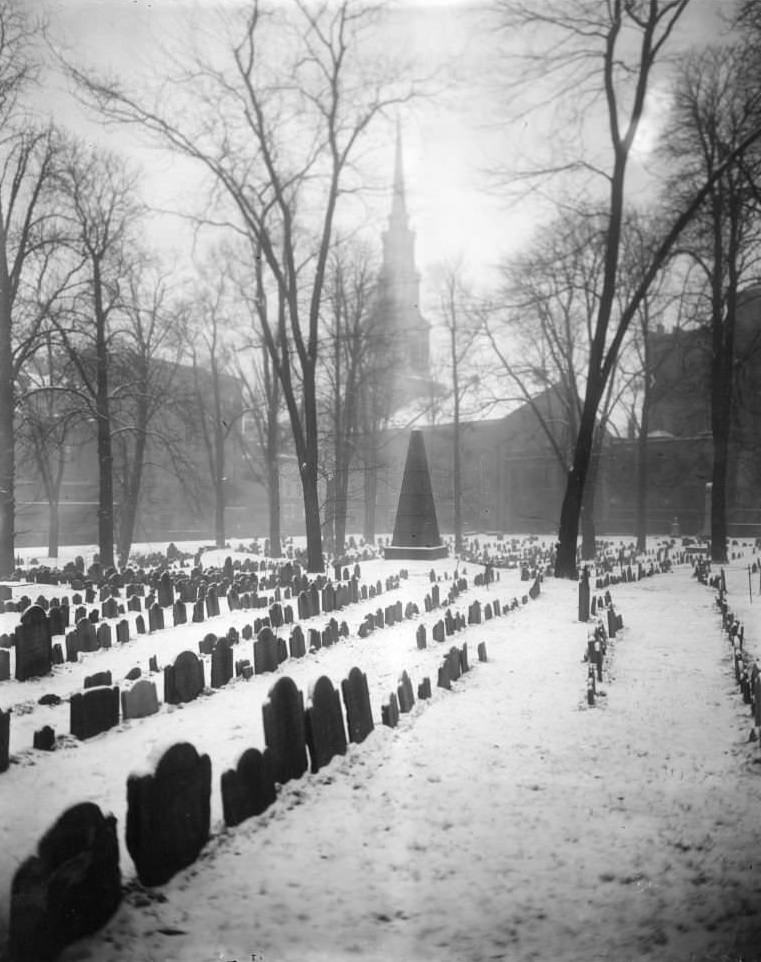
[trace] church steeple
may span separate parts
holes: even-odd
[[[396,127],[396,141],[392,206],[390,218],[390,227],[397,226],[407,230],[407,219],[403,163],[401,125],[397,116]]]
[[[414,384],[426,383],[429,376],[429,325],[421,314],[419,306],[419,292],[420,276],[415,265],[415,233],[410,229],[406,201],[403,160],[401,125],[397,117],[392,194],[388,228],[383,235],[383,261],[379,281],[379,307],[384,317],[384,325],[394,345],[402,375],[407,379],[403,393],[419,390]]]

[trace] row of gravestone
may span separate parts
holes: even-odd
[[[608,640],[616,637],[617,632],[623,628],[623,620],[621,615],[615,611],[610,596],[606,593],[608,600],[606,609],[595,604],[596,599],[593,599],[594,614],[597,620],[592,630],[588,633],[586,649],[583,660],[587,665],[586,694],[587,704],[591,707],[595,705],[598,694],[598,683],[603,682],[603,667],[608,648]],[[603,610],[607,611],[605,620],[602,616]]]
[[[431,638],[438,643],[443,643],[446,638],[469,626],[478,625],[495,617],[499,617],[528,603],[529,599],[535,600],[540,592],[541,577],[537,576],[528,594],[522,596],[521,602],[517,598],[513,598],[510,603],[504,605],[496,599],[492,602],[481,603],[478,599],[468,606],[467,616],[460,611],[452,612],[451,607],[446,610],[444,617],[431,626]],[[416,631],[416,644],[418,649],[426,649],[428,641],[428,633],[425,625],[420,624]]]
[[[12,962],[28,959],[51,960],[70,942],[100,928],[120,905],[121,889],[116,821],[89,802],[68,809],[42,838],[35,853],[16,870],[12,883],[9,948]],[[225,771],[220,778],[224,823],[230,827],[265,811],[276,799],[277,787],[304,775],[308,768],[314,773],[346,751],[348,742],[362,743],[374,729],[366,676],[356,666],[341,683],[345,720],[338,691],[327,676],[321,676],[310,690],[308,707],[293,680],[284,676],[273,686],[262,709],[265,740],[264,751],[251,748],[242,753],[235,768]],[[160,885],[196,860],[210,836],[211,760],[188,743],[177,743],[165,752],[152,774],[128,777],[126,843],[141,882],[148,886]],[[414,706],[413,687],[406,670],[382,712],[383,724],[396,728],[400,715]],[[461,649],[451,648],[439,672],[438,685],[446,689],[469,668],[466,644]],[[418,688],[418,698],[431,698],[430,679],[426,678]],[[479,645],[479,659],[487,661],[484,643]]]
[[[14,962],[30,959],[51,960],[70,942],[100,928],[117,909],[122,893],[115,818],[104,817],[97,806],[85,802],[66,811],[40,841],[35,855],[25,861],[14,874],[11,893],[10,956]],[[314,773],[338,754],[345,754],[348,740],[359,743],[374,729],[366,677],[358,668],[353,668],[341,686],[346,713],[346,728],[338,693],[325,675],[314,684],[306,711],[302,694],[290,678],[281,678],[272,688],[262,710],[266,749],[247,749],[234,768],[223,773],[220,781],[225,822],[229,827],[264,811],[276,799],[277,785],[302,776],[309,766]],[[128,777],[126,843],[141,882],[147,886],[162,885],[177,872],[193,863],[210,837],[211,761],[188,743],[179,743],[166,750],[152,774]]]
[[[744,626],[729,608],[726,598],[726,582],[722,568],[721,574],[712,579],[710,586],[716,590],[716,604],[721,614],[722,626],[732,647],[732,660],[735,679],[745,704],[749,706],[755,728],[751,728],[750,739],[754,741],[759,737],[755,729],[761,726],[761,670],[757,660],[745,649]]]

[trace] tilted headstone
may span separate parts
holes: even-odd
[[[446,657],[438,670],[437,687],[443,688],[447,690],[451,690],[451,678],[449,672],[449,661]]]
[[[220,638],[214,648],[211,654],[211,687],[216,688],[222,687],[228,683],[233,677],[233,653],[232,646],[227,638]]]
[[[347,717],[347,729],[350,742],[355,743],[361,743],[374,729],[366,675],[357,667],[353,667],[350,671],[348,678],[343,680],[341,684],[341,689]]]
[[[480,662],[484,662],[488,661],[487,656],[486,646],[485,642],[479,642],[477,649],[478,658]]]
[[[193,863],[208,840],[210,819],[211,763],[208,755],[199,756],[193,745],[186,742],[173,745],[161,758],[153,774],[129,777],[127,783],[127,805],[126,843],[142,884],[149,886],[162,885],[180,870]]]
[[[303,696],[291,678],[284,677],[279,679],[269,692],[268,699],[262,707],[264,725],[265,743],[272,753],[273,772],[276,783],[284,784],[291,779],[301,777],[307,769]]]
[[[124,719],[142,718],[156,713],[159,709],[158,697],[155,683],[146,679],[138,680],[130,689],[123,691],[121,696],[122,708],[122,714]]]
[[[204,663],[192,652],[187,650],[180,653],[175,660],[173,665],[164,667],[164,701],[169,704],[176,704],[189,702],[193,700],[200,694],[204,687]]]
[[[431,686],[430,679],[427,675],[418,686],[418,698],[422,700],[431,699]]]
[[[261,751],[252,748],[245,751],[239,759],[235,769],[229,769],[221,775],[221,791],[225,824],[229,827],[239,824],[246,819],[262,813],[276,800],[276,792],[270,750]]]
[[[104,670],[85,677],[83,687],[87,689],[95,687],[111,686],[112,682],[112,674],[110,670]]]
[[[327,676],[321,676],[315,684],[311,692],[310,704],[306,711],[305,718],[306,739],[311,761],[311,770],[314,774],[338,754],[342,755],[346,753],[347,743],[339,694]]]
[[[70,700],[70,733],[79,740],[85,740],[109,729],[117,725],[119,721],[119,686],[91,688],[82,693],[75,693]]]
[[[432,636],[435,641],[442,644],[445,640],[446,634],[445,622],[440,620],[435,623],[432,629]]]
[[[36,855],[25,860],[14,873],[11,889],[9,931],[9,956],[17,962],[24,960],[43,962],[56,958],[68,944],[100,929],[118,908],[122,895],[116,820],[112,815],[104,816],[98,806],[90,802],[84,802],[66,810],[39,842]]]

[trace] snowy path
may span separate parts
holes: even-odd
[[[714,616],[712,595],[683,570],[636,585],[616,587],[612,593],[627,627],[614,647],[611,679],[598,709],[587,710],[584,699],[586,627],[575,622],[576,586],[549,580],[540,599],[517,614],[470,629],[455,641],[487,642],[490,662],[476,665],[451,694],[438,691],[430,705],[418,704],[397,730],[382,729],[319,774],[289,785],[269,812],[213,839],[198,862],[160,890],[166,901],[138,906],[142,893],[133,893],[105,930],[67,950],[63,959],[142,960],[308,962],[537,960],[747,960],[761,958],[760,781],[757,748],[745,742],[751,721],[730,676],[727,647]]]

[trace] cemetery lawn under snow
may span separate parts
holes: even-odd
[[[164,665],[209,632],[252,621],[251,612],[238,611],[92,653],[40,680],[0,683],[0,707],[11,708],[11,767],[0,779],[0,926],[7,927],[11,877],[65,807],[89,799],[117,816],[125,897],[119,910],[101,931],[68,947],[61,959],[143,962],[250,962],[408,962],[702,960],[761,960],[761,768],[758,742],[748,742],[753,720],[738,691],[712,590],[696,583],[689,566],[609,590],[626,627],[609,646],[601,698],[587,706],[584,654],[589,626],[577,622],[577,584],[545,578],[539,598],[511,613],[465,630],[422,651],[414,643],[417,623],[434,624],[441,610],[358,639],[356,629],[366,611],[410,598],[420,606],[429,583],[423,563],[362,562],[362,578],[374,580],[405,566],[411,576],[395,591],[343,611],[352,635],[331,647],[282,664],[275,674],[237,680],[184,706],[162,706],[158,715],[131,721],[82,743],[65,737],[51,754],[31,750],[33,731],[45,724],[68,733],[68,704],[50,708],[36,705],[45,691],[68,695],[81,688],[84,675],[109,667],[116,683],[136,664],[146,673],[150,654]],[[337,686],[355,664],[367,674],[376,731],[319,772],[285,784],[269,811],[228,830],[222,820],[219,777],[247,747],[263,747],[261,704],[276,678],[289,674],[303,692],[323,673]],[[157,889],[138,884],[124,841],[127,774],[150,769],[166,746],[188,740],[212,761],[212,837],[196,862]],[[727,568],[730,607],[744,620],[746,649],[761,647],[761,598],[748,599],[749,550]],[[391,730],[380,725],[380,708],[406,668],[416,689],[425,674],[431,677],[433,698],[420,702]],[[472,667],[449,691],[436,688],[436,669],[450,645],[467,642]],[[502,571],[500,582],[462,594],[455,607],[498,598],[503,604],[526,591],[517,571]],[[488,663],[475,660],[480,641],[487,643]],[[461,565],[471,585],[478,565]],[[451,578],[455,562],[436,562]]]

